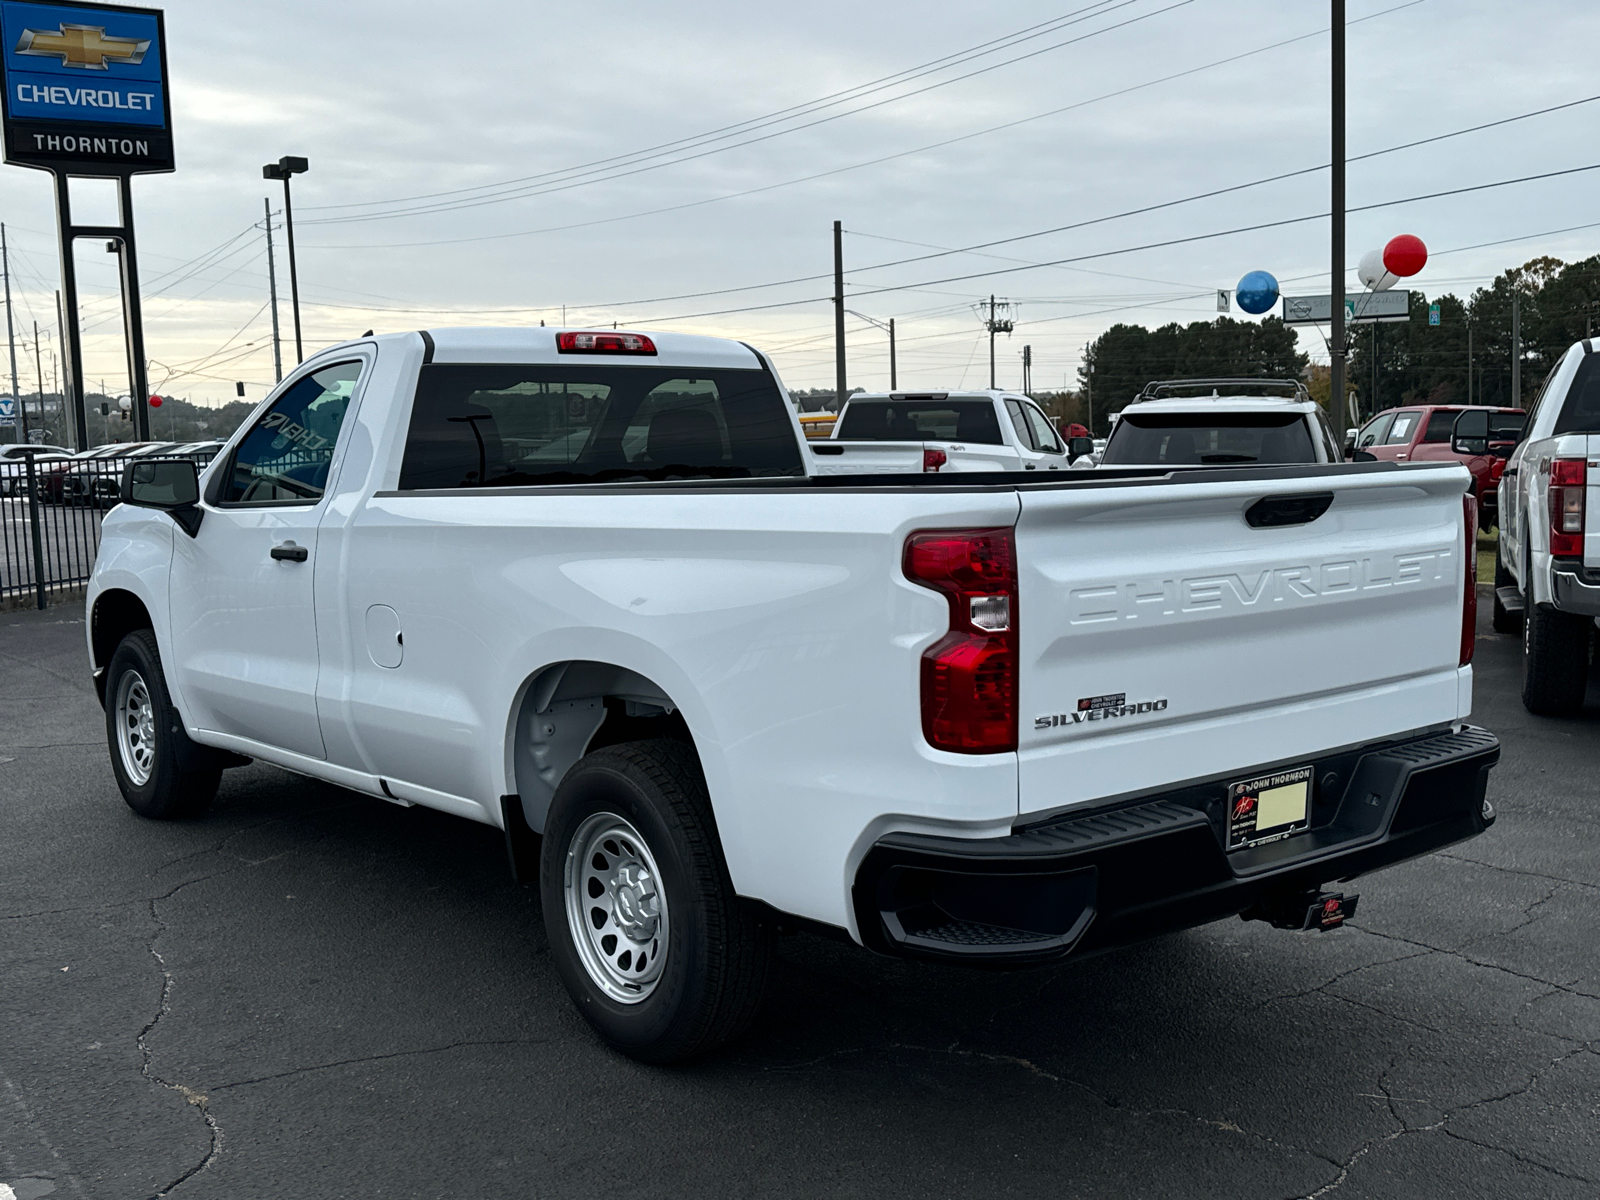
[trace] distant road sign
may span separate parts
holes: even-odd
[[[1217,311],[1223,313],[1230,312],[1230,290],[1222,289],[1217,290]]]
[[[1440,307],[1438,302],[1434,302],[1429,306],[1428,317],[1428,324],[1431,326],[1439,326],[1441,322],[1440,313]]]
[[[1345,319],[1347,323],[1403,322],[1409,320],[1410,292],[1395,290],[1380,292],[1363,292],[1345,297]],[[1284,298],[1284,320],[1286,324],[1325,324],[1331,321],[1331,295],[1319,295]]]

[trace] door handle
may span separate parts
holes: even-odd
[[[304,562],[308,559],[308,549],[290,541],[271,547],[270,555],[272,559],[281,561]]]

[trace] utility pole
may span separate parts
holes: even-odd
[[[1473,389],[1472,384],[1472,372],[1473,350],[1472,324],[1469,318],[1467,325],[1467,393],[1466,404],[1472,406]]]
[[[1088,421],[1087,425],[1091,438],[1094,432],[1092,394],[1093,360],[1087,358],[1088,348],[1086,344],[1085,351],[1086,356],[1085,385],[1085,395],[1087,407]]]
[[[38,324],[36,319],[33,323],[34,339],[34,347],[36,355],[36,372],[38,379],[38,390],[40,401],[41,424],[43,423],[45,410],[44,401],[44,378],[42,370],[42,352],[40,346],[40,338]]]
[[[1331,270],[1330,408],[1335,427],[1339,427],[1337,408],[1345,389],[1345,316],[1344,312],[1345,250],[1345,0],[1331,0],[1332,69],[1331,86],[1332,193]]]
[[[1025,345],[1022,352],[1023,374],[1023,383],[1022,387],[1023,393],[1031,399],[1032,386],[1031,381],[1031,374],[1032,360],[1031,345]]]
[[[9,348],[10,353],[11,388],[17,410],[18,428],[17,442],[24,443],[29,441],[26,407],[19,390],[9,272],[9,264],[4,224],[0,224],[0,271],[3,271]]]
[[[890,360],[890,386],[892,391],[897,389],[896,347],[895,326],[895,318],[890,318],[888,323]]]
[[[1520,333],[1520,294],[1513,290],[1511,335],[1512,341],[1511,384],[1512,401],[1510,407],[1521,407],[1521,355],[1522,351]]]
[[[992,294],[987,301],[987,318],[984,318],[984,304],[981,300],[975,307],[989,334],[990,390],[996,390],[995,335],[1000,332],[1010,334],[1014,329],[1014,320],[1009,317],[997,317],[997,309],[1002,307],[1008,310],[1012,307],[1009,301],[997,302],[996,297]]]
[[[836,219],[833,223],[834,287],[836,359],[836,411],[841,411],[847,400],[846,356],[844,323],[845,314],[842,253],[842,223]]]
[[[274,255],[270,207],[270,200],[264,198],[267,251],[269,271],[269,294],[272,319],[272,335],[275,381],[281,382],[282,370],[278,302],[277,298]]]

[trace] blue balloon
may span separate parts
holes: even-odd
[[[1258,315],[1266,312],[1276,304],[1280,294],[1278,281],[1268,272],[1256,270],[1246,274],[1239,282],[1235,293],[1239,308],[1248,313]]]

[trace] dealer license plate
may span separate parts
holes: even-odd
[[[1310,796],[1313,767],[1305,766],[1234,783],[1229,786],[1229,799],[1227,844],[1229,852],[1286,838],[1309,827]]]

